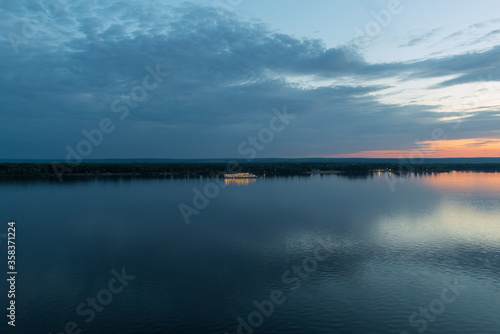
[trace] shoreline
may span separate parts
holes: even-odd
[[[228,172],[244,172],[254,174],[259,177],[277,177],[323,175],[354,175],[365,176],[373,174],[388,173],[395,175],[445,173],[454,171],[461,172],[500,172],[500,163],[432,163],[410,164],[383,163],[285,163],[243,163],[237,164],[215,163],[83,163],[72,165],[64,165],[64,169],[49,163],[0,163],[0,180],[17,179],[62,179],[66,178],[75,179],[98,178],[198,178],[202,177],[215,178],[224,178],[224,174]]]

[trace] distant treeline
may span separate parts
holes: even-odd
[[[0,177],[58,178],[71,177],[118,176],[157,177],[171,177],[175,178],[196,177],[219,177],[228,172],[247,172],[262,176],[283,176],[306,175],[310,172],[335,171],[345,174],[368,174],[380,171],[390,171],[394,173],[434,173],[456,171],[500,172],[500,164],[496,163],[421,163],[417,164],[405,163],[266,163],[241,163],[234,162],[230,163],[83,163],[75,164],[57,163],[53,164],[47,163],[0,163]]]

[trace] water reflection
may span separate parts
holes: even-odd
[[[225,184],[228,185],[233,185],[246,186],[252,183],[256,182],[256,179],[248,179],[240,178],[242,179],[233,178],[231,179],[225,179]]]
[[[408,176],[392,191],[383,172],[369,175],[318,175],[295,177],[225,180],[225,184],[250,186],[221,188],[218,195],[203,199],[205,186],[223,180],[205,179],[158,179],[88,180],[72,183],[39,182],[34,184],[4,183],[0,184],[0,221],[18,220],[23,249],[19,253],[23,279],[18,311],[20,333],[59,333],[68,319],[77,322],[85,333],[237,333],[238,316],[245,318],[256,310],[253,301],[262,302],[275,288],[284,291],[286,299],[255,333],[361,333],[382,334],[418,331],[408,320],[410,315],[439,297],[445,282],[452,282],[457,278],[468,287],[429,327],[427,333],[497,333],[500,295],[500,202],[498,176],[494,174],[458,173]],[[136,279],[89,325],[74,311],[79,304],[106,287],[113,269],[123,268]],[[191,225],[185,225],[178,203],[185,203],[194,209]],[[331,254],[323,261],[311,262],[319,245]]]
[[[500,173],[480,173],[458,172],[450,172],[452,173],[434,174],[421,179],[425,184],[438,189],[460,191],[472,191],[495,190],[500,194]]]
[[[401,245],[418,244],[433,248],[437,243],[441,246],[455,246],[461,244],[471,244],[495,246],[500,238],[500,225],[498,221],[500,211],[493,201],[489,202],[485,200],[476,203],[460,198],[446,198],[424,212],[411,210],[403,210],[380,216],[378,220],[378,233],[380,238],[387,243],[394,245]]]

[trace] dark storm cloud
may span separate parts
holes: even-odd
[[[117,157],[237,157],[236,147],[244,139],[268,124],[273,109],[285,106],[297,117],[265,152],[265,156],[298,156],[343,153],[413,141],[428,134],[442,115],[430,111],[437,106],[419,105],[390,105],[379,102],[374,95],[388,87],[364,84],[366,80],[381,78],[426,78],[457,74],[455,81],[442,82],[441,86],[474,81],[479,74],[498,73],[498,47],[485,52],[410,63],[369,64],[358,54],[347,58],[342,48],[326,48],[319,39],[300,39],[271,31],[263,24],[243,21],[233,14],[190,4],[170,9],[160,2],[135,3],[109,2],[104,5],[93,1],[42,7],[32,2],[22,1],[7,5],[1,15],[0,51],[3,56],[0,64],[1,152],[4,157],[65,157],[65,145],[74,145],[82,136],[80,131],[94,127],[104,117],[110,117],[118,128],[90,158]],[[147,66],[154,68],[158,65],[170,74],[121,121],[111,108],[115,100],[130,101],[132,89],[143,84]],[[295,83],[305,77],[334,81],[331,87],[306,87]],[[22,31],[25,20],[34,21],[35,32],[26,38]],[[35,20],[34,15],[41,12],[46,14],[43,23]],[[16,48],[12,47],[12,34],[22,38],[14,41]]]

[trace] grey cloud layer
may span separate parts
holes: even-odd
[[[342,48],[326,48],[320,40],[296,38],[269,30],[264,24],[244,22],[233,14],[190,4],[177,8],[168,8],[160,2],[134,3],[109,2],[105,7],[94,2],[72,4],[68,2],[58,10],[46,11],[48,21],[37,25],[37,34],[19,44],[18,54],[13,51],[7,37],[11,31],[21,36],[22,19],[30,18],[41,10],[35,3],[22,1],[6,5],[1,13],[0,51],[3,56],[0,65],[1,152],[4,157],[64,157],[64,146],[74,144],[81,136],[81,130],[94,126],[103,116],[115,120],[118,130],[95,153],[95,158],[110,156],[137,157],[237,157],[236,147],[244,139],[266,125],[272,114],[270,109],[285,106],[298,117],[263,154],[267,156],[299,156],[350,153],[354,151],[407,145],[428,135],[441,115],[430,111],[437,106],[415,105],[410,106],[382,104],[372,95],[388,87],[365,85],[366,80],[380,78],[394,78],[394,83],[416,77],[425,78],[455,74],[458,78],[444,82],[440,86],[477,81],[480,76],[498,78],[499,46],[484,52],[409,63],[369,64],[359,55],[348,61]],[[116,98],[128,99],[133,87],[141,84],[147,66],[153,67],[158,64],[171,74],[122,122],[110,109]],[[337,81],[336,86],[306,89],[290,82],[289,78],[303,76]],[[338,84],[345,78],[357,85]],[[461,130],[465,136],[468,127],[464,126]],[[482,120],[478,114],[474,124]]]

